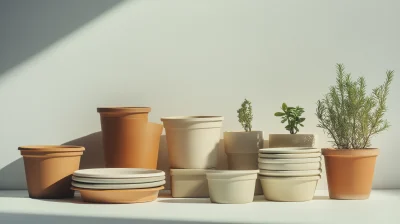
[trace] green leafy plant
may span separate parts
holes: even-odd
[[[299,132],[299,130],[298,126],[304,127],[305,126],[301,123],[305,121],[305,119],[300,116],[304,113],[304,109],[298,106],[296,107],[289,107],[284,103],[283,103],[281,108],[283,112],[276,112],[274,115],[278,117],[281,117],[281,123],[283,123],[287,122],[289,124],[284,128],[290,132],[290,134],[295,134]]]
[[[253,117],[252,111],[252,107],[251,102],[246,99],[245,99],[243,103],[241,104],[241,108],[237,110],[239,121],[246,132],[250,132],[252,128],[252,124],[251,124]]]
[[[336,86],[331,86],[328,92],[323,99],[318,101],[316,112],[319,122],[317,126],[323,129],[333,141],[334,148],[343,149],[363,149],[369,147],[371,143],[371,137],[389,128],[389,124],[387,120],[383,119],[384,115],[387,110],[386,102],[389,91],[389,87],[393,79],[394,71],[388,70],[386,73],[386,79],[383,84],[373,89],[370,95],[366,95],[366,82],[364,77],[360,77],[355,81],[352,80],[350,73],[345,73],[345,67],[341,64],[336,64],[337,73]]]

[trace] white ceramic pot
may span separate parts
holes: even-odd
[[[312,200],[314,195],[318,180],[322,177],[319,176],[310,176],[306,177],[260,177],[261,182],[263,189],[265,200],[276,201],[294,202],[307,201]]]
[[[320,175],[322,171],[321,169],[313,170],[306,170],[288,171],[279,171],[267,170],[261,169],[260,172],[260,176],[266,176],[285,177],[294,177],[311,176]]]
[[[171,187],[172,197],[177,198],[208,198],[209,196],[208,184],[206,176],[206,169],[170,169],[171,181]]]
[[[208,171],[206,174],[208,182],[210,199],[213,203],[234,204],[240,204],[249,203],[253,201],[254,194],[257,176],[259,170],[216,170],[214,171]]]
[[[320,162],[317,162],[313,163],[288,163],[258,163],[259,169],[269,170],[284,171],[289,171],[308,170],[314,170],[321,169],[321,164]]]
[[[317,148],[307,147],[282,147],[280,148],[264,148],[259,150],[259,153],[262,154],[297,154],[316,153],[321,153],[321,149]]]
[[[321,161],[321,157],[316,157],[314,158],[306,158],[288,159],[275,159],[259,158],[258,161],[260,163],[266,163],[283,164],[281,163],[288,164],[293,164],[308,163],[312,163],[319,162]]]
[[[270,148],[289,147],[315,147],[317,143],[317,135],[311,134],[270,134],[269,137],[269,146]]]
[[[170,117],[160,118],[163,122],[166,131],[166,135],[170,166],[171,168],[186,169],[206,169],[215,168],[217,165],[217,156],[220,139],[220,133],[222,125],[223,117],[219,116],[194,116],[190,117]]]
[[[282,159],[287,159],[304,158],[310,158],[321,157],[322,154],[320,152],[318,153],[312,153],[298,154],[300,153],[294,154],[259,154],[259,157],[261,158],[265,158]]]

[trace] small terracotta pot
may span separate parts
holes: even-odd
[[[322,149],[322,154],[324,155],[327,178],[328,183],[329,195],[331,199],[368,199],[371,191],[376,159],[379,153],[379,149]]]
[[[79,146],[52,146],[24,146],[17,148],[19,149],[24,160],[25,171],[28,188],[29,197],[34,198],[49,199],[70,198],[74,196],[74,191],[70,189],[71,183],[71,177],[74,171],[79,169],[81,155],[83,154],[84,148]]]
[[[315,147],[317,143],[317,135],[311,134],[270,134],[269,137],[269,148],[291,147]]]
[[[166,117],[160,119],[163,121],[166,132],[166,136],[169,156],[170,168],[185,169],[209,169],[217,167],[217,157],[220,139],[220,133],[222,125],[223,117],[219,116],[191,116],[189,117]]]
[[[99,108],[96,110],[100,113],[105,162],[105,167],[110,168],[131,168],[140,167],[135,163],[139,162],[135,156],[136,152],[140,152],[142,150],[147,150],[146,142],[148,142],[148,139],[146,130],[148,122],[148,114],[152,109],[148,107],[117,107],[113,108]],[[153,165],[152,159],[148,164],[147,160],[142,162],[140,161],[140,165],[146,164],[146,168]]]

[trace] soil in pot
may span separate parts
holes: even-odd
[[[222,125],[223,117],[219,116],[193,116],[189,117],[167,117],[160,119],[162,120],[166,131],[166,135],[169,158],[170,166],[171,168],[184,169],[211,169],[217,167],[217,156],[220,139],[220,133]]]
[[[368,199],[371,191],[373,179],[376,160],[379,153],[379,149],[353,149],[351,150],[323,149],[322,154],[324,155],[327,178],[330,199],[355,199],[353,200],[362,199]]]
[[[240,204],[249,203],[253,201],[254,193],[258,170],[218,170],[214,171],[208,171],[206,174],[208,182],[210,198],[213,203],[234,204]]]
[[[317,136],[313,134],[270,134],[269,137],[269,146],[270,148],[291,147],[315,147],[317,143]]]
[[[80,159],[84,149],[83,147],[75,146],[52,146],[49,145],[45,146],[26,146],[18,147],[24,160],[25,171],[28,189],[29,197],[33,198],[48,199],[73,198],[74,194],[74,191],[70,189],[71,183],[71,179],[73,172],[79,169]]]
[[[264,193],[265,199],[271,201],[294,202],[307,201],[312,200],[314,195],[318,180],[320,179],[320,176],[311,176],[307,177],[260,177]]]
[[[157,126],[157,124],[148,124],[148,113],[152,110],[148,107],[116,107],[114,108],[99,108],[96,110],[100,113],[103,141],[105,163],[105,167],[110,168],[133,168],[137,167],[148,168],[154,168],[154,160],[156,165],[157,162],[158,153],[153,153],[151,149],[154,145],[159,143],[159,137],[157,138],[157,134],[162,126]],[[146,129],[149,128],[149,133]]]

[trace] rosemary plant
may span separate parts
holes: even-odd
[[[337,73],[336,86],[331,86],[328,92],[323,99],[318,101],[316,112],[319,122],[317,126],[323,129],[333,141],[334,147],[341,149],[363,149],[371,146],[371,137],[389,128],[389,124],[387,120],[383,118],[387,108],[386,102],[389,92],[389,87],[393,79],[394,71],[388,70],[386,73],[386,79],[383,84],[373,89],[370,95],[366,95],[366,82],[364,77],[360,77],[355,81],[352,80],[350,73],[346,73],[343,64],[336,64]]]
[[[246,99],[245,99],[243,103],[241,104],[241,108],[237,110],[238,116],[239,121],[246,132],[251,132],[252,126],[251,121],[252,123],[253,116],[252,111],[252,107],[251,102]]]

